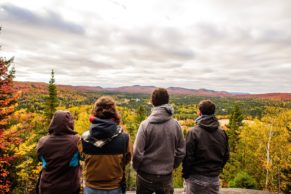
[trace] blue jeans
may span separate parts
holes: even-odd
[[[208,177],[200,175],[193,175],[184,181],[186,181],[186,194],[219,194],[219,189],[220,185],[219,182],[219,177]]]
[[[122,192],[120,188],[111,190],[100,190],[94,189],[87,187],[85,187],[84,190],[84,194],[122,194]]]

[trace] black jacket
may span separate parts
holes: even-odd
[[[218,176],[222,170],[229,157],[229,152],[228,139],[225,131],[219,128],[219,123],[215,116],[203,115],[196,120],[197,124],[195,127],[190,129],[186,137],[186,156],[183,162],[183,177],[187,178],[191,175],[201,175],[213,177],[214,176]]]

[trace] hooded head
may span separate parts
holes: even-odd
[[[72,116],[70,112],[66,111],[59,110],[55,112],[50,124],[49,129],[49,134],[57,135],[61,135],[76,134],[76,133],[74,130],[74,121]]]

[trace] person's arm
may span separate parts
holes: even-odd
[[[39,161],[43,161],[41,159],[42,154],[43,156],[42,150],[41,152],[43,145],[44,147],[44,143],[47,138],[47,136],[45,136],[41,138],[38,142],[36,148],[36,154]]]
[[[144,123],[144,122],[140,124],[135,141],[133,149],[133,167],[137,172],[139,168],[144,156],[144,150],[146,142],[145,128]]]
[[[189,176],[191,168],[191,161],[193,161],[195,157],[196,142],[196,136],[194,132],[192,131],[194,130],[192,127],[192,130],[191,128],[186,136],[186,155],[183,162],[183,171],[182,169],[183,178],[187,179]]]
[[[185,151],[186,153],[185,146],[185,142],[181,127],[180,126],[177,122],[178,131],[177,144],[176,142],[177,147],[176,148],[175,153],[174,168],[176,168],[180,165],[184,158],[186,154]]]
[[[85,155],[83,151],[82,139],[80,137],[80,139],[77,143],[77,145],[80,159],[79,157],[79,159],[83,161],[84,161],[85,157]]]

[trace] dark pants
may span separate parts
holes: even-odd
[[[186,180],[186,194],[219,194],[219,186],[220,188],[219,181],[219,177],[208,177],[197,175],[199,176],[191,176],[187,179]]]
[[[155,192],[157,194],[173,194],[174,191],[172,185],[172,175],[154,175],[142,173],[138,173],[137,178],[137,185],[136,194],[151,194]]]

